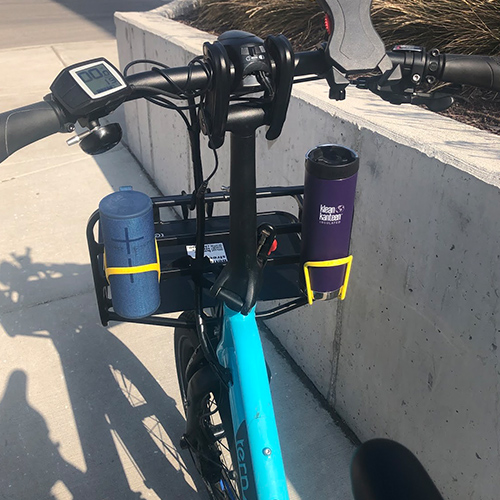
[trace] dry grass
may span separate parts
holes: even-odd
[[[372,10],[372,16],[374,24],[388,47],[401,42],[424,46],[428,48],[435,47],[439,48],[441,52],[453,52],[465,54],[474,54],[495,55],[500,54],[500,0],[374,0]]]
[[[315,1],[307,0],[202,0],[200,8],[191,14],[187,20],[191,22],[200,29],[211,32],[220,33],[232,29],[239,29],[250,32],[262,37],[272,34],[282,33],[290,39],[295,48],[307,50],[313,46],[324,37],[323,19],[324,15]]]
[[[482,54],[489,55],[500,54],[500,0],[373,0],[372,11],[373,22],[388,48],[397,43],[408,43],[424,46],[428,48],[437,47],[443,52],[454,52],[468,54]],[[203,0],[200,8],[188,18],[201,29],[219,33],[231,29],[241,29],[260,35],[283,33],[292,41],[296,48],[308,49],[323,39],[323,15],[315,0]]]

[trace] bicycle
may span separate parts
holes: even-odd
[[[74,132],[76,120],[86,131],[69,140],[90,154],[98,154],[115,146],[121,139],[121,128],[116,124],[101,125],[99,121],[127,100],[142,98],[181,114],[190,135],[195,188],[192,194],[152,198],[158,255],[154,268],[126,270],[121,274],[153,273],[159,275],[162,301],[157,312],[141,318],[127,318],[118,314],[114,308],[102,242],[96,236],[99,211],[90,216],[87,233],[98,306],[103,326],[110,321],[127,321],[175,327],[175,351],[179,386],[188,424],[180,445],[190,452],[212,499],[288,499],[288,493],[269,386],[270,376],[262,350],[257,320],[274,317],[315,300],[309,286],[301,282],[300,255],[300,233],[304,186],[255,188],[255,132],[260,126],[269,126],[265,137],[272,141],[280,136],[293,84],[314,79],[327,79],[331,99],[344,99],[349,84],[366,89],[393,103],[425,104],[435,110],[447,108],[454,101],[448,92],[420,92],[420,84],[442,81],[500,89],[500,67],[495,59],[476,56],[442,55],[437,51],[403,45],[388,53],[369,22],[369,1],[320,0],[328,19],[345,19],[332,31],[326,44],[314,51],[295,53],[285,36],[269,36],[265,41],[245,32],[227,32],[212,44],[204,44],[204,55],[196,58],[185,68],[166,68],[161,62],[140,60],[130,63],[122,74],[104,59],[89,60],[63,70],[51,87],[51,94],[42,102],[0,115],[0,124],[5,140],[0,146],[0,161],[25,145],[57,132]],[[211,192],[208,186],[218,167],[217,150],[224,143],[226,132],[231,136],[230,192]],[[257,213],[256,199],[289,196],[298,202],[298,215],[281,212]],[[200,151],[200,132],[208,136],[210,148],[214,151],[215,167],[210,176],[204,177]],[[284,304],[257,314],[254,309],[258,299],[287,299]],[[185,218],[166,222],[161,217],[161,208],[180,207]],[[213,216],[213,204],[230,202],[230,216]],[[152,64],[152,70],[127,76],[127,71],[133,63]],[[347,273],[337,295],[344,296],[347,285]],[[178,319],[166,318],[165,313],[184,311]],[[184,99],[188,105],[177,106],[172,99]],[[354,15],[350,7],[354,2],[359,8]],[[190,210],[196,213],[196,219],[186,217]],[[375,69],[375,76],[359,76]],[[345,35],[356,33],[356,41]]]

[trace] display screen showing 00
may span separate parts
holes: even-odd
[[[102,63],[84,69],[76,71],[76,74],[79,78],[88,88],[96,96],[114,88],[121,87],[122,83],[114,76],[111,73],[107,67]]]

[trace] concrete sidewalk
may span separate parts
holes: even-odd
[[[124,145],[98,157],[88,157],[77,147],[67,148],[64,136],[57,135],[19,151],[0,166],[0,472],[0,492],[7,499],[120,499],[135,498],[188,499],[204,498],[188,454],[177,447],[184,423],[175,376],[172,329],[122,323],[102,329],[97,314],[85,237],[86,221],[103,197],[124,184],[153,195],[158,193]],[[264,341],[268,360],[273,372],[273,392],[291,495],[293,499],[350,498],[348,468],[353,446],[266,337]],[[66,65],[102,55],[118,65],[115,41],[92,42],[72,43],[0,51],[0,112],[41,100],[57,73]]]

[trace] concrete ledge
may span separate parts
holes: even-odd
[[[326,85],[318,82],[296,86],[281,138],[268,143],[258,134],[258,185],[302,184],[304,152],[319,143],[341,143],[358,151],[361,159],[352,245],[354,260],[350,288],[346,302],[318,303],[269,322],[269,326],[312,381],[361,439],[387,435],[405,444],[421,458],[447,499],[495,499],[500,485],[500,427],[498,423],[500,379],[497,348],[500,337],[500,138],[415,107],[390,105],[365,92],[350,88],[345,102],[328,101]],[[127,139],[132,150],[165,193],[175,194],[192,189],[189,171],[188,141],[181,119],[143,101],[126,105]],[[158,12],[119,14],[116,21],[121,65],[138,58],[152,58],[172,66],[183,65],[201,52],[203,42],[214,37],[167,19],[162,8]],[[228,182],[227,144],[221,149],[221,168],[212,185],[215,189]],[[210,151],[204,160],[207,172],[213,163]]]

